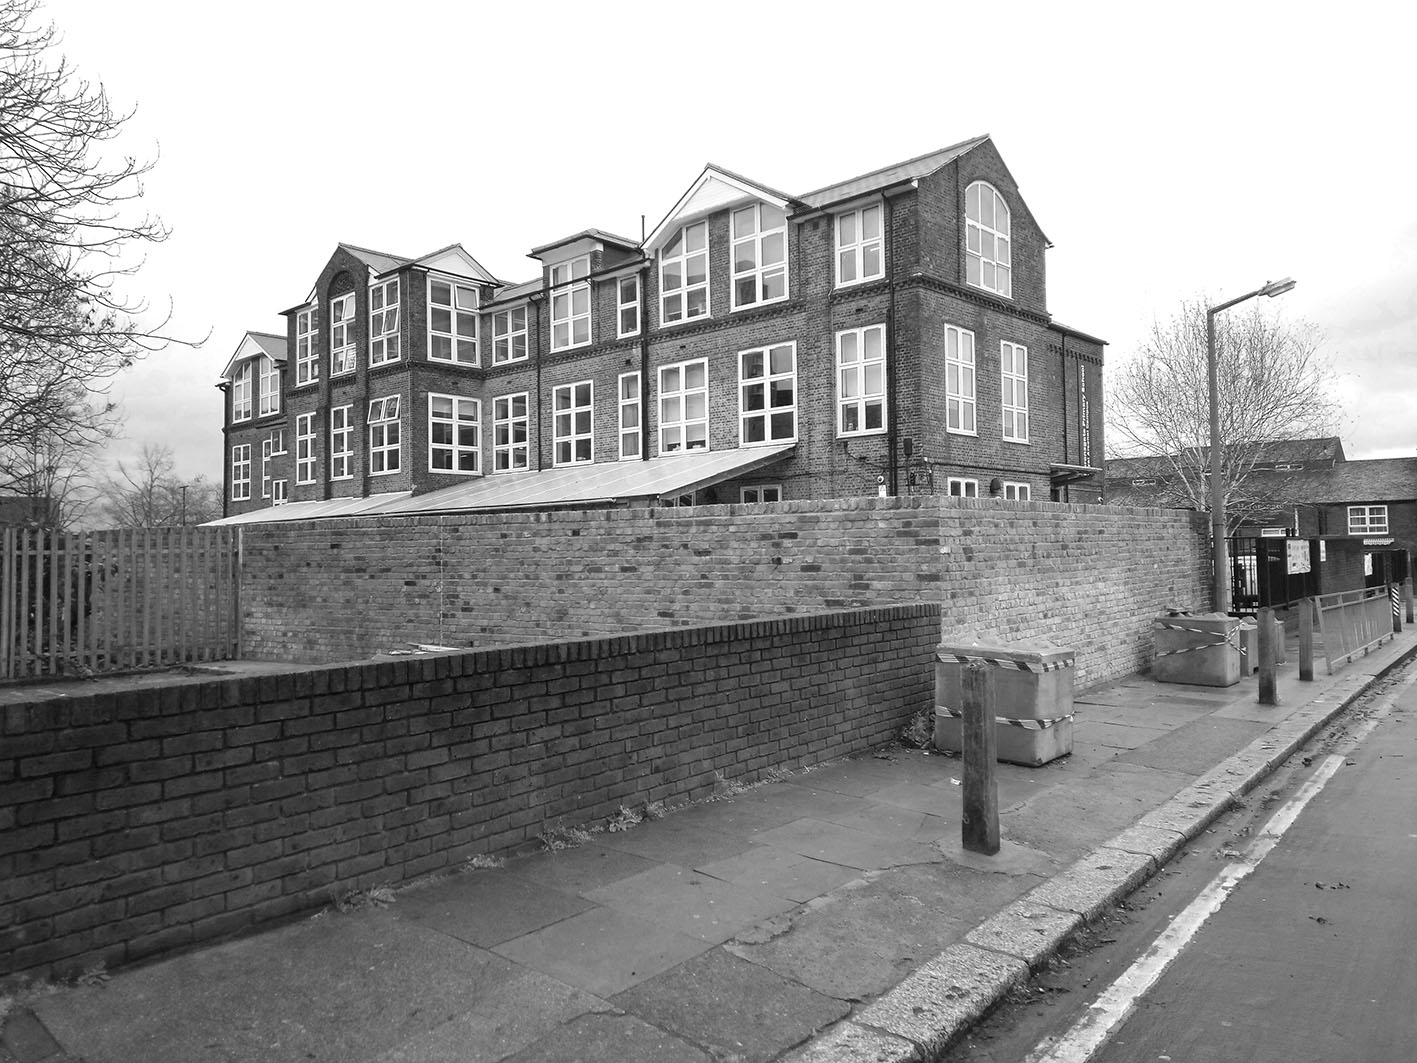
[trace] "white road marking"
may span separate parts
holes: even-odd
[[[1363,721],[1355,726],[1337,753],[1326,756],[1300,790],[1274,814],[1243,854],[1220,872],[1183,911],[1176,915],[1150,947],[1090,1005],[1086,1013],[1062,1036],[1045,1040],[1026,1057],[1025,1063],[1087,1063],[1135,1009],[1138,1000],[1151,989],[1208,918],[1217,911],[1237,885],[1269,854],[1309,801],[1318,794],[1344,764],[1347,756],[1390,714],[1398,697],[1417,682],[1416,671],[1381,701]]]

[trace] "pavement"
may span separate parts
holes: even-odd
[[[1077,695],[1073,752],[1043,767],[998,766],[1003,846],[994,857],[965,852],[960,843],[962,764],[953,757],[894,747],[832,763],[635,823],[632,815],[598,833],[551,838],[560,847],[399,887],[372,890],[298,921],[136,967],[92,974],[76,984],[36,986],[0,1002],[0,1063],[270,1061],[353,1063],[531,1063],[535,1061],[641,1063],[904,1063],[934,1058],[1087,921],[1110,908],[1388,671],[1417,654],[1413,627],[1330,677],[1319,659],[1314,682],[1299,682],[1294,638],[1278,679],[1279,706],[1260,706],[1254,676],[1228,688],[1161,684],[1139,675]]]

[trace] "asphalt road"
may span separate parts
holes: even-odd
[[[1391,710],[1359,744],[1329,766],[1333,776],[1311,797],[1284,833],[1209,915],[1095,1054],[1068,1046],[1071,1026],[1095,1009],[1099,996],[1152,947],[1160,932],[1183,922],[1191,902],[1246,850],[1268,820],[1305,786],[1316,787],[1334,743],[1305,751],[1253,802],[1135,896],[1128,908],[1091,933],[1087,947],[1016,995],[1014,1002],[947,1058],[958,1063],[1051,1060],[1104,1063],[1315,1060],[1384,1063],[1417,1059],[1417,775],[1417,686],[1399,682],[1392,686]]]

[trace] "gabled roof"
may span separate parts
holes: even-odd
[[[546,252],[582,240],[592,240],[602,243],[611,244],[633,252],[640,246],[636,241],[594,228],[588,228],[577,233],[532,249],[529,253],[530,257],[539,258]]]
[[[389,254],[355,246],[341,241],[338,246],[362,261],[377,274],[389,272],[415,261],[407,257]]]
[[[542,290],[543,286],[543,279],[539,277],[529,281],[506,285],[498,290],[492,297],[482,304],[483,308],[489,307],[499,304],[517,301]]]
[[[785,209],[796,201],[791,196],[710,163],[648,236],[642,246],[647,255],[658,249],[679,225],[727,207],[755,200],[770,202]]]
[[[988,140],[990,135],[986,134],[866,174],[813,191],[799,197],[807,206],[820,207],[844,201],[898,184],[928,176]]]
[[[1355,504],[1417,501],[1417,457],[1344,461],[1327,468],[1288,472],[1256,471],[1246,480],[1247,489],[1259,498],[1271,498],[1304,504]]]
[[[230,380],[237,363],[262,355],[269,356],[278,364],[284,364],[287,358],[287,341],[286,337],[270,333],[247,331],[220,374],[222,379]]]
[[[1324,461],[1345,461],[1340,437],[1335,436],[1309,439],[1272,441],[1260,444],[1257,450],[1257,460],[1268,463]]]
[[[1151,478],[1173,474],[1174,469],[1171,459],[1163,456],[1147,455],[1127,458],[1109,458],[1104,462],[1105,476],[1109,481],[1113,479]]]
[[[493,284],[501,283],[461,246],[460,242],[446,246],[412,261],[412,265],[432,270],[436,270]]]

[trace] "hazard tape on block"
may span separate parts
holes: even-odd
[[[1238,637],[1239,633],[1238,625],[1219,638],[1214,630],[1165,621],[1155,620],[1153,629],[1177,630],[1207,636],[1212,640],[1200,645],[1184,647],[1173,650],[1156,652],[1156,658],[1198,651],[1228,645],[1239,651]]]
[[[1074,667],[1075,663],[1073,657],[1058,661],[1038,663],[1008,659],[999,659],[976,655],[960,655],[940,652],[936,655],[940,661],[961,663],[980,662],[1003,668],[1008,668],[1040,674],[1051,671]]]
[[[1072,720],[1074,715],[1070,713],[1064,716],[1053,718],[1011,718],[995,716],[996,723],[1017,727],[1028,730],[1040,731],[1045,730],[1063,722]],[[941,714],[951,718],[963,719],[963,711],[956,711],[941,705],[936,705],[937,715]]]

